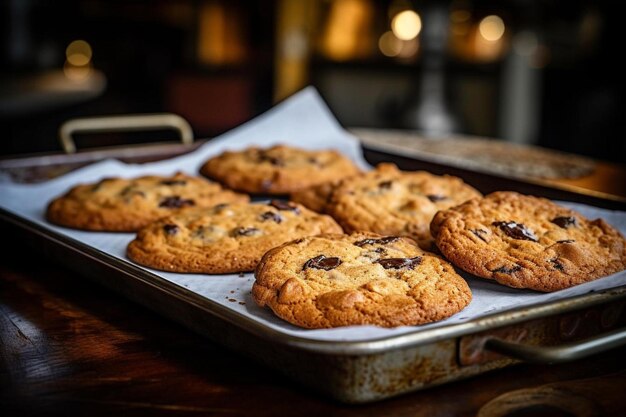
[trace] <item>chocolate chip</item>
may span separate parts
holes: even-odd
[[[558,270],[563,271],[564,269],[563,265],[559,262],[558,258],[554,258],[549,260],[549,262],[551,262],[556,270]]]
[[[496,273],[500,273],[511,274],[518,271],[522,269],[522,267],[518,265],[513,266],[515,267],[509,268],[504,266],[491,271],[491,272]]]
[[[229,206],[229,204],[227,203],[220,203],[222,204],[218,204],[213,207],[214,210],[217,211],[223,210],[225,208]]]
[[[159,207],[172,208],[180,208],[190,206],[194,206],[196,202],[192,199],[183,199],[179,196],[170,196],[165,198],[159,203]]]
[[[267,191],[272,187],[273,183],[271,179],[265,179],[261,182],[261,186],[262,190]]]
[[[555,218],[550,221],[562,228],[566,229],[570,227],[571,226],[577,226],[577,218],[573,217],[560,216]]]
[[[473,229],[475,230],[470,230],[473,234],[483,241],[486,242],[488,241],[481,235],[486,234],[487,234],[487,231],[480,229]]]
[[[274,212],[270,211],[268,211],[261,214],[260,217],[262,221],[271,220],[275,221],[275,222],[280,224],[282,221],[282,217],[278,214]]]
[[[560,240],[555,243],[567,244],[576,242],[575,241],[574,239],[573,239],[568,239],[564,240]]]
[[[507,222],[499,221],[491,224],[498,227],[507,235],[515,239],[523,240],[527,240],[537,242],[538,240],[534,233],[528,229],[527,229],[525,225],[511,221]]]
[[[243,227],[239,227],[234,229],[233,228],[232,234],[235,236],[252,236],[257,234],[261,231],[259,229],[252,227],[247,228]]]
[[[383,181],[378,184],[378,187],[381,189],[390,189],[392,185],[392,181],[390,180],[386,181]]]
[[[447,196],[432,194],[430,194],[426,196],[430,201],[434,203],[440,201],[442,201],[448,199],[448,197]]]
[[[310,268],[317,269],[321,269],[327,271],[331,270],[339,266],[343,262],[337,257],[330,257],[328,258],[324,255],[320,255],[306,261],[303,266],[303,271]]]
[[[163,227],[164,232],[168,235],[175,235],[179,232],[179,228],[177,225],[173,224],[165,224]]]
[[[169,186],[178,185],[186,185],[187,182],[184,180],[164,180],[160,182],[160,184]]]
[[[262,152],[262,153],[259,154],[259,161],[264,162],[268,162],[272,165],[276,166],[281,167],[285,166],[285,161],[282,159],[278,157],[272,156]]]
[[[380,264],[384,269],[403,269],[401,268],[413,269],[421,263],[422,258],[419,256],[412,258],[392,258],[380,259],[375,262]]]
[[[394,242],[400,239],[399,237],[395,236],[389,236],[387,237],[380,238],[378,239],[374,239],[370,238],[362,240],[355,242],[354,243],[355,246],[362,247],[366,245],[379,244],[386,244]]]
[[[317,165],[319,164],[319,161],[314,157],[309,157],[307,160],[309,163]]]
[[[297,214],[301,213],[300,212],[300,209],[296,206],[290,204],[286,202],[279,200],[272,200],[269,204],[279,210],[288,211],[292,211]]]

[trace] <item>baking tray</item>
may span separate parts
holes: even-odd
[[[70,182],[97,178],[110,172],[133,174],[156,170],[161,173],[181,168],[193,173],[202,159],[234,146],[269,146],[277,141],[316,148],[338,148],[365,168],[357,141],[344,131],[314,89],[306,89],[261,116],[212,141],[191,154],[144,167],[127,166],[111,161],[87,168],[76,175],[46,186],[31,186],[25,195],[5,189],[15,200],[2,201],[7,210],[0,210],[0,222],[26,238],[29,243],[52,258],[152,309],[238,351],[254,357],[313,388],[346,402],[368,402],[474,375],[513,363],[517,360],[550,361],[570,360],[609,348],[626,340],[625,319],[626,286],[593,292],[588,290],[621,285],[623,276],[619,274],[595,284],[579,286],[568,292],[582,295],[515,309],[508,308],[526,297],[547,301],[545,297],[526,294],[493,284],[479,284],[500,288],[495,292],[486,291],[489,297],[507,293],[505,311],[490,314],[496,299],[478,302],[479,315],[456,316],[436,324],[387,330],[364,326],[337,329],[326,333],[291,329],[269,312],[250,304],[250,310],[230,301],[231,291],[205,291],[188,280],[200,279],[200,283],[237,280],[237,276],[215,277],[207,281],[204,276],[189,277],[152,271],[129,262],[122,254],[128,236],[119,238],[109,234],[71,233],[52,227],[41,220],[42,203]],[[32,182],[42,177],[50,177],[104,157],[113,157],[132,162],[155,160],[195,150],[197,144],[147,146],[108,150],[94,150],[66,156],[37,156],[0,162],[0,172],[6,176]],[[606,207],[621,203],[602,196],[561,191],[560,195],[547,195],[551,190],[535,183],[495,177],[472,177],[472,172],[465,172],[464,178],[483,191],[498,182],[498,189],[510,189]],[[102,131],[112,121],[93,120],[67,123],[63,145],[68,152],[75,149],[69,128]],[[392,160],[403,165],[422,162],[390,152],[379,144],[364,149],[369,161]],[[146,117],[115,117],[115,128],[134,129],[145,124]],[[179,118],[168,117],[180,132],[181,140],[189,140],[189,130]],[[430,170],[453,170],[445,164]],[[158,123],[165,124],[162,116],[156,116]],[[247,286],[237,294],[244,295]]]
[[[235,313],[224,305],[201,296],[134,265],[97,250],[76,240],[63,236],[0,208],[0,221],[41,253],[155,311],[237,351],[252,357],[310,387],[344,402],[355,403],[370,402],[468,377],[522,361],[556,362],[577,359],[626,342],[626,286],[587,294],[563,300],[500,312],[467,322],[431,329],[417,329],[409,333],[365,341],[334,341],[314,340],[281,333]],[[469,172],[470,182],[483,191],[495,184],[500,189],[518,190],[535,194],[615,208],[625,208],[622,202],[574,192],[570,190],[546,189],[544,185],[481,174],[475,178]],[[34,172],[38,169],[56,167],[56,172],[64,172],[89,160],[99,160],[102,151],[96,150],[74,155],[41,156],[0,161],[0,171],[20,178],[20,170]],[[196,146],[176,145],[175,152],[166,152],[172,145],[154,145],[108,151],[107,155],[125,160],[153,160],[193,150]],[[364,148],[365,156],[370,162],[393,161],[406,168],[422,167],[423,162],[374,149]],[[54,170],[45,169],[47,177]]]

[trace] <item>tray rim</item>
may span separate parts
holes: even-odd
[[[117,258],[75,239],[56,232],[0,207],[0,221],[4,221],[34,234],[52,243],[73,251],[86,258],[127,277],[144,286],[168,295],[229,323],[242,330],[273,343],[278,343],[284,346],[319,354],[361,356],[378,354],[415,347],[453,338],[457,338],[511,325],[564,313],[626,298],[626,284],[608,289],[588,293],[564,299],[545,302],[494,313],[461,323],[452,324],[430,329],[417,329],[403,334],[386,336],[367,340],[345,341],[317,340],[285,333],[242,315],[226,306],[167,280],[128,261]],[[157,305],[152,308],[160,312]]]
[[[420,152],[416,150],[393,143],[383,143],[358,136],[359,130],[370,130],[374,131],[377,129],[349,128],[348,131],[358,138],[363,148],[393,156],[399,156],[411,159],[417,161],[425,162],[472,172],[505,180],[522,182],[531,185],[550,188],[576,194],[583,196],[601,199],[616,203],[626,204],[626,197],[602,191],[598,191],[572,184],[557,183],[548,179],[520,176],[504,173],[496,173],[487,169],[472,166],[471,168],[456,163],[452,163],[450,158],[440,155]],[[488,139],[486,137],[465,135],[455,135],[470,138]],[[584,156],[573,154],[578,157],[586,158]],[[549,150],[556,152],[560,151]]]

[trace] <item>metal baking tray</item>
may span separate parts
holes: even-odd
[[[183,288],[125,261],[120,260],[73,239],[60,235],[0,208],[0,221],[43,254],[151,309],[237,351],[252,357],[310,387],[343,402],[354,403],[370,402],[476,375],[521,361],[556,362],[572,360],[596,353],[626,342],[626,286],[587,294],[559,301],[501,312],[467,322],[434,329],[417,329],[412,333],[359,342],[333,342],[309,339],[281,333],[235,313],[225,306]],[[613,208],[626,208],[623,202],[566,190],[548,189],[543,185],[523,182],[482,174],[477,178],[470,172],[462,176],[482,191],[493,186]],[[24,179],[23,173],[31,172],[30,181],[37,181],[32,172],[65,172],[90,160],[100,159],[101,151],[88,151],[73,155],[41,156],[0,161],[0,172]],[[107,156],[136,161],[153,160],[193,150],[194,145],[176,145],[175,152],[166,152],[173,145],[154,145],[108,151]],[[420,162],[381,151],[365,148],[365,155],[370,162],[393,161],[406,168],[423,167]]]

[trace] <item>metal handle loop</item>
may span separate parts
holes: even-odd
[[[484,349],[493,351],[510,357],[528,362],[537,363],[558,363],[576,360],[626,344],[626,328],[621,328],[598,336],[580,341],[558,346],[536,346],[506,341],[495,338],[490,338],[485,341]]]
[[[72,119],[62,124],[59,130],[59,136],[61,144],[65,152],[69,154],[76,152],[76,147],[72,135],[76,133],[116,132],[123,131],[152,130],[157,130],[167,128],[177,131],[183,144],[192,144],[194,139],[192,128],[184,118],[175,114],[167,113],[161,114],[148,114],[115,116],[88,118]]]

